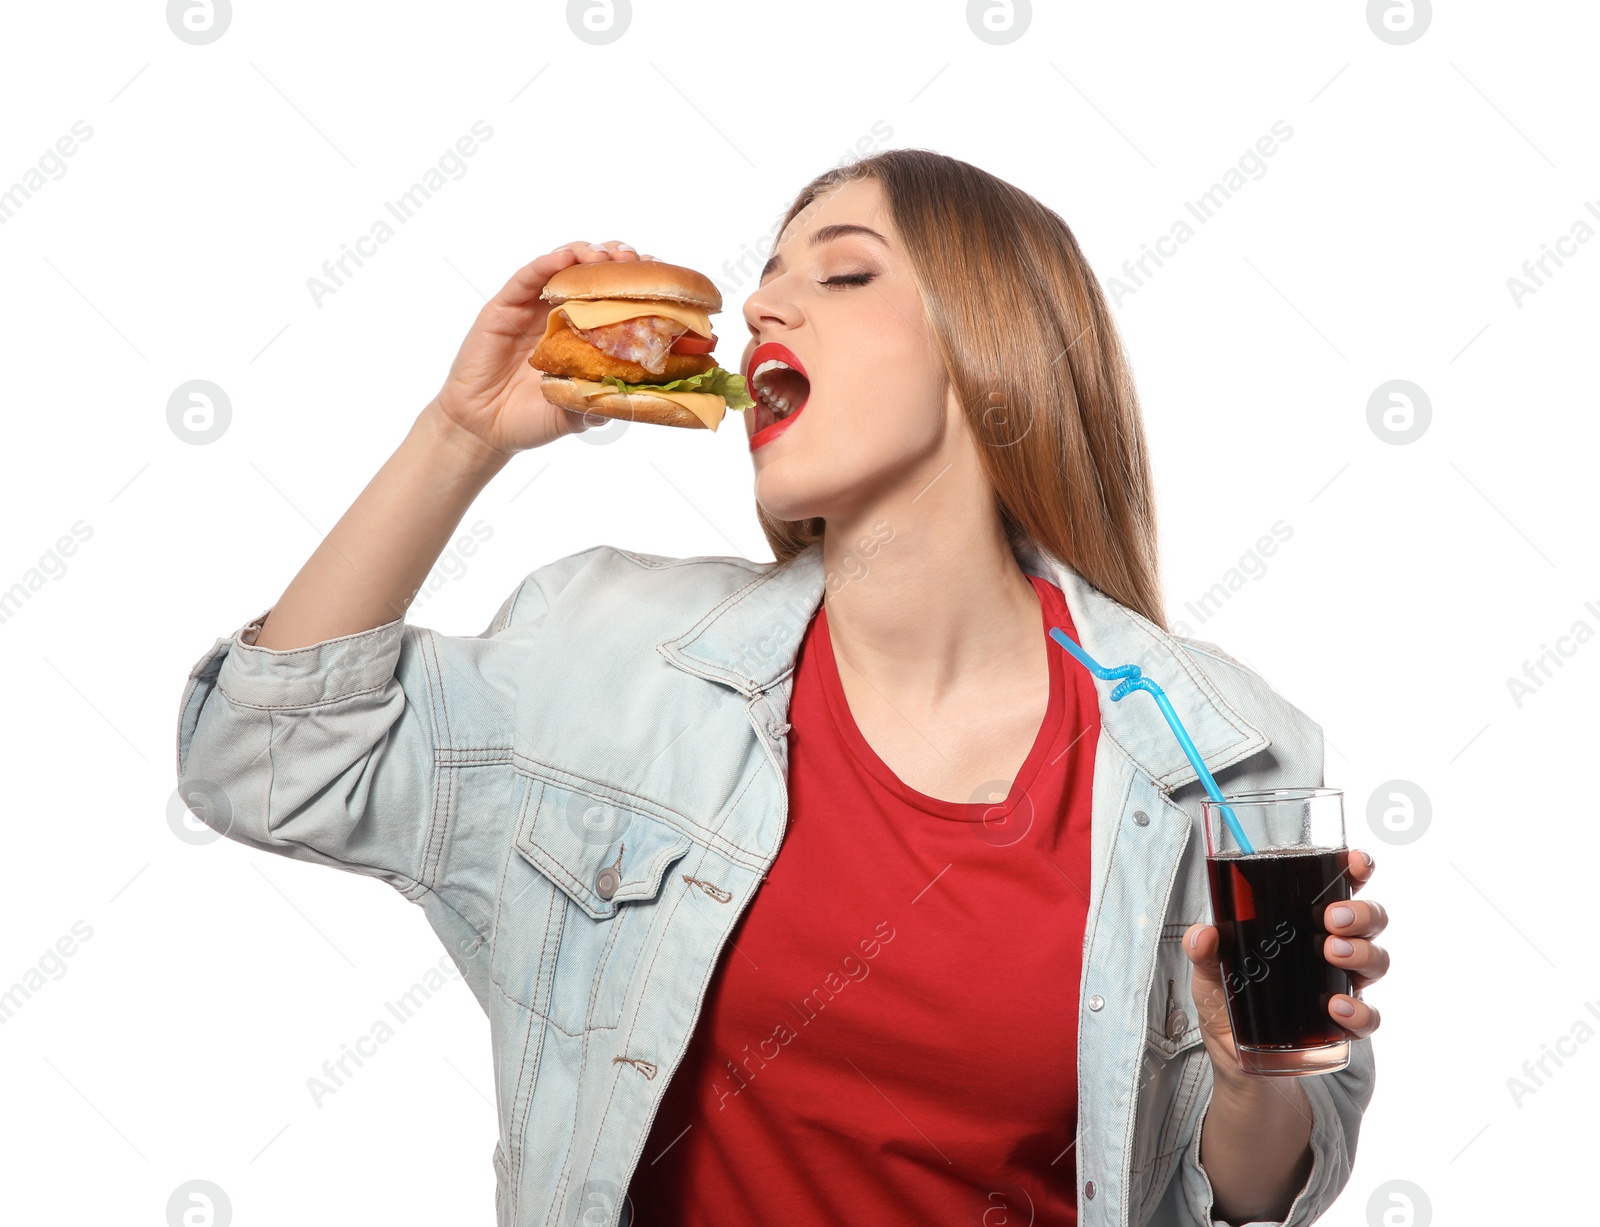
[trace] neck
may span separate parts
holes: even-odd
[[[1031,583],[1014,556],[974,453],[940,456],[937,467],[847,515],[827,517],[822,552],[825,571],[824,604],[836,656],[884,692],[901,694],[930,708],[972,686],[1033,667],[1038,658],[1039,602]]]

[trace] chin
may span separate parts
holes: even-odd
[[[841,483],[838,471],[811,472],[800,457],[786,457],[775,462],[769,462],[757,472],[754,489],[758,504],[771,516],[785,521],[799,521],[828,514],[828,508],[836,506],[841,496],[847,494],[853,483]]]

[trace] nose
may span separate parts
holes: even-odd
[[[755,290],[744,303],[743,314],[755,345],[774,337],[777,333],[795,327],[799,321],[799,310],[791,301],[784,288],[793,270],[774,276]]]

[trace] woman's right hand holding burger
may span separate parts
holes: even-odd
[[[527,264],[483,307],[464,341],[440,390],[417,417],[402,442],[318,546],[273,607],[253,641],[256,647],[287,651],[376,628],[405,615],[476,497],[516,453],[587,428],[583,415],[548,403],[541,394],[541,373],[527,362],[543,335],[551,307],[539,295],[552,275],[579,262],[650,259],[618,241],[603,244],[567,243]]]
[[[577,241],[564,244],[521,267],[481,310],[461,346],[443,386],[425,412],[438,414],[456,445],[496,465],[515,452],[537,447],[565,434],[580,432],[588,427],[583,415],[549,403],[541,393],[541,374],[526,361],[544,333],[551,305],[541,300],[541,292],[553,274],[577,263],[647,259],[625,243],[614,240],[601,244]]]

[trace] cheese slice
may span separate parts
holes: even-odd
[[[726,412],[726,401],[722,396],[708,393],[665,391],[650,391],[651,395],[679,404],[700,419],[708,429],[715,431]],[[571,381],[585,398],[614,394],[620,391],[613,385],[573,377]]]
[[[566,302],[552,309],[548,318],[545,337],[559,328],[558,313],[565,313],[572,326],[581,329],[597,328],[639,316],[656,315],[675,320],[702,337],[709,339],[713,334],[712,326],[706,311],[700,308],[657,300],[598,299]]]

